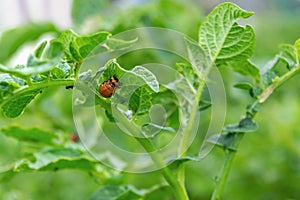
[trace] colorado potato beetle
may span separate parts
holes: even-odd
[[[100,95],[104,97],[104,98],[108,98],[112,96],[117,86],[118,88],[119,84],[119,83],[117,78],[113,76],[114,77],[112,77],[108,80],[103,82],[99,87],[99,91]]]

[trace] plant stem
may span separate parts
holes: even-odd
[[[187,145],[190,137],[190,135],[194,126],[194,124],[197,114],[199,110],[198,107],[201,96],[202,93],[205,85],[205,82],[203,81],[201,81],[199,88],[198,88],[194,102],[194,104],[191,110],[191,114],[190,117],[189,122],[183,134],[183,137],[179,152],[179,156],[181,157],[184,156],[187,149]]]
[[[300,65],[298,65],[298,66],[294,68],[290,71],[285,74],[281,77],[277,78],[277,79],[275,78],[272,84],[266,88],[262,94],[261,95],[259,99],[259,103],[262,103],[269,98],[270,95],[278,88],[288,80],[299,73],[300,71]]]
[[[186,153],[187,147],[191,132],[192,132],[196,118],[197,114],[199,110],[198,108],[202,93],[205,86],[205,80],[210,72],[213,66],[212,64],[208,66],[203,76],[202,75],[197,73],[197,75],[200,80],[200,84],[196,92],[195,97],[194,103],[192,108],[190,117],[189,122],[183,134],[183,137],[181,145],[179,151],[179,156],[182,157],[186,155]],[[185,164],[183,164],[179,166],[177,175],[181,186],[185,188]]]
[[[211,200],[218,200],[220,199],[225,186],[230,170],[232,166],[234,157],[235,157],[235,152],[233,151],[228,151],[230,150],[226,151],[226,156],[222,170],[220,176],[217,181],[217,185],[212,196]],[[294,76],[300,73],[300,65],[298,65],[290,71],[286,73],[286,74],[279,78],[274,80],[274,82],[264,90],[259,99],[253,103],[250,107],[252,109],[259,103],[261,104],[265,102],[276,89],[282,85],[288,80]],[[236,133],[237,135],[237,139],[235,145],[236,151],[238,148],[239,144],[243,137],[244,133]],[[252,120],[255,116],[256,112],[251,116],[250,116]]]
[[[182,186],[175,176],[175,174],[173,174],[171,170],[166,164],[162,157],[160,156],[159,152],[155,153],[157,150],[149,138],[143,137],[139,128],[128,121],[127,117],[120,112],[114,112],[114,117],[119,120],[117,121],[120,123],[126,128],[141,145],[149,155],[154,163],[155,164],[160,168],[159,172],[160,171],[165,179],[169,184],[173,190],[175,196],[177,200],[187,200],[189,199],[186,191],[184,186]]]
[[[82,64],[82,62],[77,62],[79,63],[75,63],[74,66],[74,77],[76,77],[77,79],[79,71]]]
[[[196,96],[190,117],[190,119],[187,127],[183,134],[183,137],[179,152],[179,156],[182,157],[186,155],[186,152],[188,143],[194,124],[198,110],[198,103],[200,100],[203,89],[205,84],[204,85],[204,81],[201,81],[201,83],[197,91]],[[179,166],[178,170],[178,174],[177,174],[181,187],[184,187],[185,189],[185,164],[183,164]]]
[[[187,193],[184,186],[182,186],[171,171],[169,167],[167,166],[160,169],[160,172],[161,170],[163,176],[172,188],[174,192],[174,194],[177,200],[189,200]],[[151,157],[154,163],[158,164],[159,166],[163,166],[166,164],[165,163],[162,158],[158,155],[154,153],[150,153],[150,152],[154,152],[156,150],[150,140],[146,138],[136,138],[138,142],[142,145],[149,154]]]
[[[217,185],[212,196],[211,200],[219,200],[224,189],[229,173],[233,163],[234,158],[236,154],[236,151],[226,150],[225,155],[226,156],[223,167],[221,172],[221,176],[218,178],[217,179]],[[237,141],[235,145],[237,149],[237,147],[242,138],[244,134],[245,133],[238,133],[237,136]]]

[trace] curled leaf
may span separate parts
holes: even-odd
[[[236,149],[234,145],[237,137],[236,133],[230,133],[230,132],[228,133],[220,134],[211,136],[207,141],[220,147],[227,149],[231,151],[236,151]]]
[[[233,124],[225,126],[224,129],[225,131],[238,133],[241,132],[241,133],[248,132],[252,132],[257,130],[258,128],[258,126],[251,118],[247,117],[245,118],[244,118],[237,124]]]

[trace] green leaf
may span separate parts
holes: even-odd
[[[261,107],[261,105],[259,104],[255,104],[254,106],[252,105],[248,105],[246,109],[247,109],[246,114],[247,112],[247,116],[249,116],[254,117],[257,112],[258,112]]]
[[[55,79],[60,79],[64,77],[65,77],[65,73],[64,70],[63,70],[58,67],[54,67],[51,71],[52,77]]]
[[[130,47],[130,46],[138,41],[138,38],[136,38],[132,40],[125,40],[119,39],[112,37],[113,38],[109,38],[105,43],[110,50],[118,50]]]
[[[4,183],[7,182],[13,178],[15,174],[13,171],[13,166],[9,165],[10,166],[0,166],[0,183]]]
[[[20,88],[20,87],[25,85],[25,81],[22,79],[12,76],[9,74],[1,74],[0,72],[0,82],[6,82],[15,87],[16,88]]]
[[[3,104],[1,104],[2,111],[5,116],[9,118],[15,118],[22,114],[27,105],[39,94],[41,90],[39,89],[35,90],[33,90],[25,91],[17,95],[13,96],[7,100],[7,98]]]
[[[159,84],[155,76],[152,72],[145,68],[141,66],[136,66],[130,71],[134,74],[142,78],[145,82],[153,91],[157,93],[159,90]]]
[[[258,125],[250,118],[247,117],[243,119],[237,124],[234,124],[228,125],[224,127],[224,130],[230,132],[236,132],[236,133],[240,132],[244,133],[245,132],[252,132],[257,130],[258,129]]]
[[[71,72],[71,67],[65,62],[60,62],[58,66],[54,67],[51,71],[51,76],[52,74],[53,78],[57,79],[61,79],[69,77],[69,76]]]
[[[203,100],[201,99],[199,103],[199,110],[202,111],[203,111],[211,107],[211,105],[212,105],[210,101]]]
[[[261,72],[262,76],[267,73],[273,70],[279,62],[279,58],[280,57],[276,56],[274,58],[270,60],[262,67]]]
[[[39,52],[38,55],[43,54],[45,51],[45,55],[41,57],[36,57],[37,52],[34,53],[30,55],[27,61],[27,66],[21,66],[19,65],[13,68],[8,67],[1,65],[0,66],[0,71],[11,74],[18,77],[25,79],[29,76],[35,74],[41,73],[49,71],[59,64],[63,55],[63,48],[62,43],[56,40],[52,40],[48,49],[44,49],[43,53]],[[38,49],[41,50],[39,45]]]
[[[22,79],[26,79],[28,77],[20,71],[19,68],[14,69],[12,68],[7,67],[0,64],[0,72],[5,73],[18,77]],[[24,66],[21,67],[24,68]]]
[[[151,90],[148,89],[150,88],[146,86],[144,86],[136,89],[131,96],[129,102],[129,109],[133,111],[134,113],[134,115],[140,115],[144,114],[148,112],[152,105],[152,99]]]
[[[236,151],[236,147],[234,145],[236,141],[237,137],[237,135],[238,134],[229,132],[229,133],[220,134],[211,136],[207,141],[220,147],[227,149],[231,151]]]
[[[47,49],[45,53],[46,55],[45,54],[45,59],[47,59],[51,60],[59,58],[60,59],[62,57],[64,48],[63,49],[63,44],[60,40],[56,39],[54,39],[50,41],[50,45],[48,49]]]
[[[274,82],[272,81],[279,77],[275,72],[271,71],[268,71],[262,75],[262,82],[264,85],[266,87],[272,84]]]
[[[79,75],[79,79],[86,83],[82,83],[82,89],[86,84],[90,85],[91,94],[85,93],[85,97],[86,99],[85,104],[94,105],[95,103],[94,101],[89,104],[88,100],[90,95],[96,94],[99,98],[96,99],[96,103],[101,105],[105,110],[107,117],[112,121],[114,121],[112,117],[111,104],[117,105],[116,109],[121,113],[118,114],[121,114],[127,118],[123,120],[131,120],[133,115],[142,115],[147,113],[152,105],[151,100],[151,95],[153,92],[159,91],[159,84],[155,76],[152,72],[145,68],[141,66],[136,67],[131,70],[125,70],[117,63],[116,59],[111,59],[106,63],[104,67],[100,69],[93,76],[90,71],[85,72]],[[119,81],[119,87],[117,87],[112,98],[108,99],[102,98],[98,91],[99,85],[103,82],[108,80],[112,77],[116,77]],[[77,88],[81,87],[80,84],[77,84]]]
[[[2,81],[1,83],[0,81],[0,100],[2,100],[5,96],[10,95],[12,94],[15,88],[14,87],[14,86],[7,82]]]
[[[187,45],[189,59],[192,65],[193,71],[194,69],[194,73],[198,74],[198,76],[204,75],[205,71],[205,70],[211,63],[209,60],[208,54],[204,51],[202,47],[198,44],[194,42],[189,40],[190,39],[185,39],[186,47]]]
[[[160,134],[165,134],[163,133],[168,132],[176,133],[176,132],[174,128],[163,125],[159,125],[154,123],[147,123],[142,125],[142,129],[143,135],[144,135],[150,138],[154,138],[154,137],[159,135]],[[160,122],[160,124],[162,120],[161,119],[158,123]],[[151,120],[153,120],[152,117]],[[162,132],[163,130],[164,132]],[[150,114],[151,116],[151,113]]]
[[[199,84],[199,79],[196,74],[195,74],[191,65],[189,65],[182,63],[176,63],[176,67],[178,72],[182,74],[185,78],[189,86],[192,91],[195,91],[195,88],[197,88]],[[200,99],[199,106],[199,110],[202,111],[203,111],[211,107],[211,102],[206,100]],[[189,50],[192,51],[193,46],[189,46],[192,45],[187,43],[188,47]],[[194,47],[197,49],[199,45],[193,43],[193,45],[198,45]],[[190,52],[192,56],[193,55],[197,55],[197,53],[195,53]],[[199,60],[200,61],[194,61],[194,63],[199,62],[203,62]],[[196,56],[195,59],[202,57],[200,55],[200,57]],[[194,51],[196,52],[198,50]],[[198,66],[200,66],[199,63]]]
[[[0,100],[1,100],[5,97],[9,95],[12,95],[14,90],[15,90],[25,85],[25,81],[22,79],[15,77],[12,76],[8,74],[0,74]]]
[[[38,66],[42,66],[48,63],[44,60],[40,58],[37,58],[32,54],[28,57],[27,61],[26,66],[25,66],[21,68],[17,68],[17,71],[20,71],[20,73],[24,73],[22,74],[27,75],[31,74],[33,73],[26,74],[28,73],[23,74],[25,73],[24,72],[27,68],[28,65],[30,71],[35,70],[34,68],[37,68]]]
[[[48,32],[52,32],[57,33],[58,31],[56,27],[53,24],[49,23],[38,24],[34,23],[30,23],[23,25],[19,26],[16,28],[8,30],[3,33],[0,39],[0,62],[3,63],[7,61],[22,45],[28,42],[33,41],[39,38],[43,34]]]
[[[67,148],[57,148],[53,149],[45,149],[34,153],[34,157],[33,162],[27,159],[23,160],[15,166],[15,171],[36,171],[34,170],[43,171],[47,171],[51,170],[55,171],[61,169],[79,169],[89,171],[93,171],[97,162],[94,160],[92,160],[86,156],[80,151],[75,149]]]
[[[195,86],[197,78],[197,76],[193,70],[193,68],[190,64],[182,63],[176,63],[176,67],[175,65],[177,71],[184,76],[191,86]]]
[[[89,35],[84,36],[80,36],[75,33],[71,30],[66,30],[60,35],[59,40],[63,43],[65,51],[65,54],[68,62],[83,62],[84,59],[91,53],[93,49],[106,40],[111,34],[107,32],[100,32]]]
[[[236,62],[231,62],[226,64],[231,67],[235,72],[239,73],[244,76],[248,76],[253,78],[256,82],[259,82],[260,80],[260,70],[252,63],[248,60],[244,60],[246,61]]]
[[[261,93],[262,95],[263,90],[260,86],[257,86],[253,87],[250,91],[250,96],[256,99],[260,98]]]
[[[234,87],[245,90],[249,91],[250,96],[256,99],[260,96],[258,95],[261,95],[262,91],[263,91],[261,87],[257,86],[253,86],[253,85],[247,82],[243,82],[245,83],[239,83],[235,85],[234,86]]]
[[[134,114],[136,121],[143,117],[142,115],[146,114],[149,112],[152,105],[152,93],[159,91],[159,84],[155,76],[152,72],[145,68],[141,66],[137,66],[120,77],[119,81],[121,86],[117,88],[112,98],[112,105],[116,105],[119,112],[126,116],[127,119],[131,120]]]
[[[1,129],[1,132],[7,136],[10,137],[14,138],[22,142],[29,142],[43,144],[49,145],[53,145],[57,144],[59,138],[57,137],[59,136],[54,133],[49,131],[43,130],[39,128],[35,127],[31,128],[24,128],[17,126],[9,126]]]
[[[112,77],[114,76],[120,80],[121,80],[123,75],[128,72],[128,76],[134,75],[134,76],[138,77],[144,81],[154,92],[158,92],[159,90],[159,84],[154,74],[143,66],[137,66],[132,69],[128,71],[123,68],[118,64],[116,59],[111,59],[105,64],[103,72],[101,75],[100,80],[101,83],[108,80]],[[126,84],[134,85],[134,83],[131,83],[129,79],[127,83],[126,81]],[[141,82],[139,79],[138,83],[140,84]]]
[[[124,186],[108,185],[101,188],[92,195],[89,199],[90,200],[141,200],[142,198],[143,197],[139,194],[138,194],[136,190],[129,186]]]
[[[283,60],[288,64],[288,68],[290,69],[297,66],[298,61],[297,52],[294,46],[289,44],[284,44],[280,46],[280,53],[278,55],[279,58]]]
[[[192,161],[196,161],[196,162],[200,161],[199,157],[187,156],[183,157],[177,159],[173,161],[172,162],[170,166],[170,168],[174,170],[178,169],[179,166],[187,162]]]
[[[128,72],[128,71],[121,67],[117,61],[116,59],[110,59],[105,65],[103,69],[103,73],[101,75],[100,80],[102,81],[106,81],[110,79],[110,78],[114,76],[119,79],[123,76],[124,73]]]
[[[34,56],[37,58],[41,58],[42,55],[48,42],[46,41],[43,42],[36,48],[34,52]]]
[[[180,125],[183,127],[187,126],[190,118],[190,114],[192,113],[195,108],[195,98],[196,96],[195,91],[188,81],[184,76],[179,76],[177,79],[167,84],[165,87],[173,93],[176,97],[175,97],[177,101],[175,102],[175,106],[180,109],[181,114],[180,121]]]
[[[244,83],[239,83],[234,85],[235,88],[237,88],[249,91],[253,88],[253,85],[247,82],[242,82]]]
[[[252,56],[254,50],[255,36],[253,28],[247,25],[246,27],[242,27],[237,24],[237,20],[241,18],[247,18],[253,15],[253,12],[247,12],[243,10],[237,6],[231,3],[227,2],[219,5],[206,17],[205,21],[201,24],[199,32],[199,45],[203,48],[210,58],[212,62],[216,62],[218,64],[234,60],[245,60]]]
[[[63,55],[63,44],[55,39],[50,41],[50,45],[48,49],[44,49],[45,54],[41,57],[35,57],[35,54],[31,54],[28,59],[26,68],[20,68],[21,73],[25,74],[25,75],[42,73],[48,71],[49,71],[59,64],[61,59]]]

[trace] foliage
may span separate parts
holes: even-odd
[[[247,106],[244,115],[237,123],[226,125],[222,132],[209,138],[205,141],[222,148],[225,153],[225,161],[220,175],[216,180],[216,186],[211,199],[220,199],[225,186],[234,157],[239,150],[240,141],[246,133],[254,132],[259,130],[254,118],[263,105],[279,87],[300,72],[300,38],[293,45],[287,44],[282,45],[278,54],[263,67],[257,67],[251,59],[255,49],[255,34],[253,29],[250,25],[243,26],[239,24],[237,20],[248,18],[255,13],[245,11],[231,3],[224,3],[217,6],[202,22],[198,34],[198,44],[186,39],[185,43],[189,58],[189,63],[173,63],[174,68],[179,72],[178,83],[168,87],[160,85],[155,75],[144,66],[134,66],[129,69],[115,59],[110,60],[97,72],[89,72],[79,73],[80,67],[97,46],[103,52],[125,48],[138,40],[110,40],[112,34],[105,31],[84,35],[80,35],[71,30],[66,30],[62,32],[54,39],[40,43],[34,51],[29,55],[26,65],[6,66],[6,63],[22,44],[36,39],[41,35],[47,32],[59,32],[52,24],[38,25],[30,24],[5,32],[0,41],[0,49],[4,46],[9,50],[4,53],[0,54],[0,107],[5,118],[24,118],[31,103],[34,111],[38,111],[39,103],[52,98],[46,95],[48,91],[59,86],[63,86],[67,88],[80,87],[86,83],[90,88],[91,93],[84,94],[83,106],[100,106],[106,115],[104,120],[114,123],[121,123],[124,128],[130,131],[136,141],[149,153],[163,147],[168,140],[166,134],[172,135],[178,128],[178,122],[183,125],[184,131],[178,158],[174,159],[172,164],[159,170],[168,184],[155,184],[147,189],[138,189],[127,183],[118,180],[122,174],[106,167],[88,154],[81,144],[68,138],[70,127],[53,123],[52,130],[44,127],[27,127],[20,125],[9,125],[1,128],[1,137],[14,139],[25,145],[20,156],[14,162],[0,166],[0,171],[5,179],[10,179],[19,172],[54,171],[65,169],[74,169],[86,172],[101,179],[100,183],[101,187],[91,195],[89,199],[157,199],[158,196],[164,199],[169,199],[173,197],[184,200],[189,198],[184,176],[186,162],[201,163],[199,158],[192,155],[190,151],[186,151],[188,138],[193,128],[198,113],[210,108],[211,102],[204,99],[205,84],[213,67],[225,68],[237,72],[242,79],[234,84],[235,88],[246,90],[254,102]],[[75,0],[72,14],[76,25],[81,26],[88,18],[97,16],[97,11],[105,9],[109,3],[104,1],[96,7]],[[151,120],[150,108],[157,103],[165,104],[170,110],[166,123],[162,125],[156,123]],[[102,82],[110,79],[112,75],[120,81],[120,87],[117,87],[112,97],[108,99],[101,96],[97,90]],[[113,33],[132,27],[132,23],[128,25],[118,19],[124,15],[121,13],[110,20],[115,25],[108,30]],[[174,8],[165,15],[173,17],[181,4],[176,1]],[[155,7],[164,7],[169,1],[163,0],[156,4],[149,4],[150,8]],[[158,23],[162,27],[169,27],[170,19]],[[157,18],[152,12],[146,19],[156,22]],[[130,95],[128,109],[124,103],[124,99]],[[163,162],[161,158],[153,156],[153,162]],[[171,91],[175,91],[179,101],[175,101]],[[140,11],[139,17],[144,19],[144,11]],[[146,139],[141,139],[141,134],[147,135]],[[96,101],[89,101],[96,95]],[[180,19],[184,24],[186,19]],[[193,27],[198,21],[194,20]],[[140,19],[135,16],[135,20]]]

